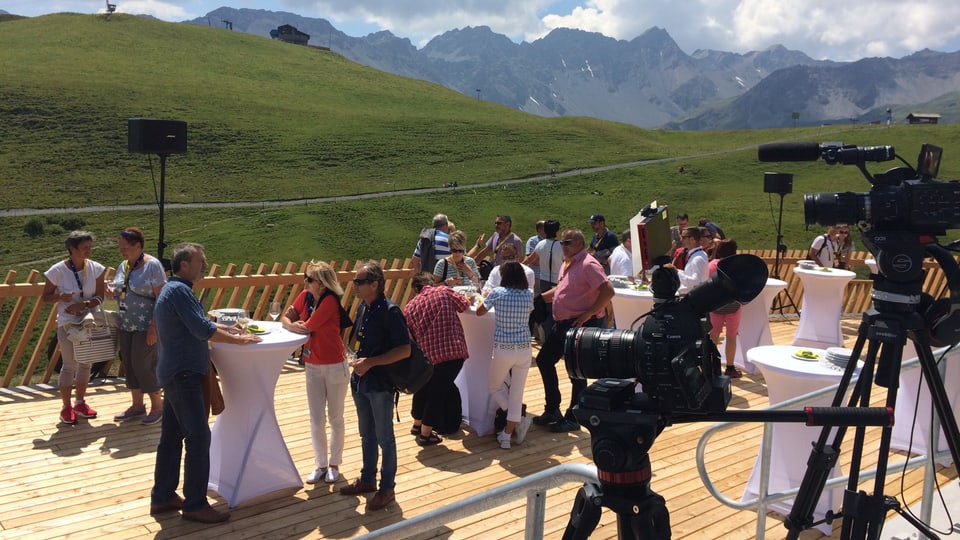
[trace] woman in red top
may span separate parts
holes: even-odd
[[[349,384],[350,372],[341,335],[339,302],[343,291],[337,280],[335,271],[327,263],[311,261],[307,267],[304,277],[304,289],[282,315],[281,320],[285,329],[300,334],[309,334],[310,338],[304,346],[301,355],[305,368],[307,397],[310,414],[312,443],[314,448],[316,468],[306,479],[306,483],[313,484],[323,479],[327,484],[337,482],[344,448],[344,403]],[[329,414],[330,432],[329,457],[328,452],[326,426],[327,414]]]

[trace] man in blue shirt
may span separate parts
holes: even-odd
[[[394,388],[383,366],[405,359],[411,355],[409,333],[405,318],[400,308],[385,296],[385,278],[382,268],[374,261],[369,261],[357,270],[354,280],[355,292],[363,303],[357,315],[359,347],[351,378],[351,390],[358,418],[358,430],[361,438],[362,464],[361,477],[338,491],[343,495],[357,495],[376,492],[366,505],[367,510],[376,511],[385,508],[395,499],[395,478],[397,470],[397,451],[393,425]],[[378,451],[382,453],[381,474],[379,490],[376,483]]]
[[[214,510],[206,499],[210,463],[209,458],[210,432],[202,390],[209,365],[208,341],[247,344],[262,341],[259,337],[249,334],[231,334],[225,326],[216,324],[207,318],[200,302],[193,292],[193,284],[205,275],[207,264],[203,246],[185,242],[175,247],[172,258],[172,267],[175,274],[160,292],[155,306],[154,317],[158,339],[158,354],[157,375],[164,392],[163,421],[156,456],[154,485],[151,492],[151,514],[182,510],[181,519],[206,523],[216,523],[228,520],[231,514]],[[175,493],[180,474],[181,450],[185,446],[183,499]]]
[[[602,265],[606,274],[610,274],[609,262],[609,258],[614,248],[619,245],[619,241],[615,233],[606,227],[604,215],[599,214],[592,214],[588,221],[594,232],[593,238],[590,243],[588,252],[594,256]]]

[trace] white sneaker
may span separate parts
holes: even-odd
[[[526,437],[530,427],[532,424],[532,418],[525,416],[523,416],[518,424],[515,429],[516,441],[517,444],[522,444]]]
[[[331,466],[327,470],[324,479],[325,483],[336,483],[340,476],[337,468]]]
[[[306,479],[306,483],[311,484],[315,484],[325,477],[326,470],[318,468],[311,473]]]
[[[501,449],[511,449],[511,435],[503,431],[497,433],[497,440],[499,444]]]

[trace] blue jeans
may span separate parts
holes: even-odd
[[[187,447],[184,462],[183,511],[198,511],[209,506],[206,496],[210,469],[209,451],[211,438],[207,413],[202,394],[203,375],[191,372],[180,372],[175,375],[172,380],[163,387],[164,393],[163,418],[161,433],[156,455],[154,484],[151,494],[151,503],[162,504],[173,498],[179,481],[182,450]]]
[[[358,418],[358,429],[361,437],[362,459],[363,460],[360,481],[364,483],[375,484],[378,459],[378,447],[382,454],[382,458],[380,491],[392,491],[395,487],[395,478],[397,470],[397,452],[393,424],[393,392],[361,392],[351,383],[351,390]]]

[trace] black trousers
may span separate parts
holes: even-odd
[[[432,427],[439,426],[444,421],[449,396],[453,393],[459,394],[459,389],[454,382],[464,363],[464,359],[457,359],[442,362],[434,365],[434,372],[428,383],[420,390],[414,394],[412,399],[411,414],[414,419]]]
[[[560,412],[561,394],[559,388],[559,382],[556,364],[563,355],[567,331],[573,326],[574,319],[554,321],[552,331],[541,348],[536,358],[537,366],[541,376],[545,394],[545,412]],[[576,404],[579,396],[587,386],[586,379],[571,379],[571,398],[568,410]],[[591,317],[583,326],[588,327],[604,327],[604,318]]]

